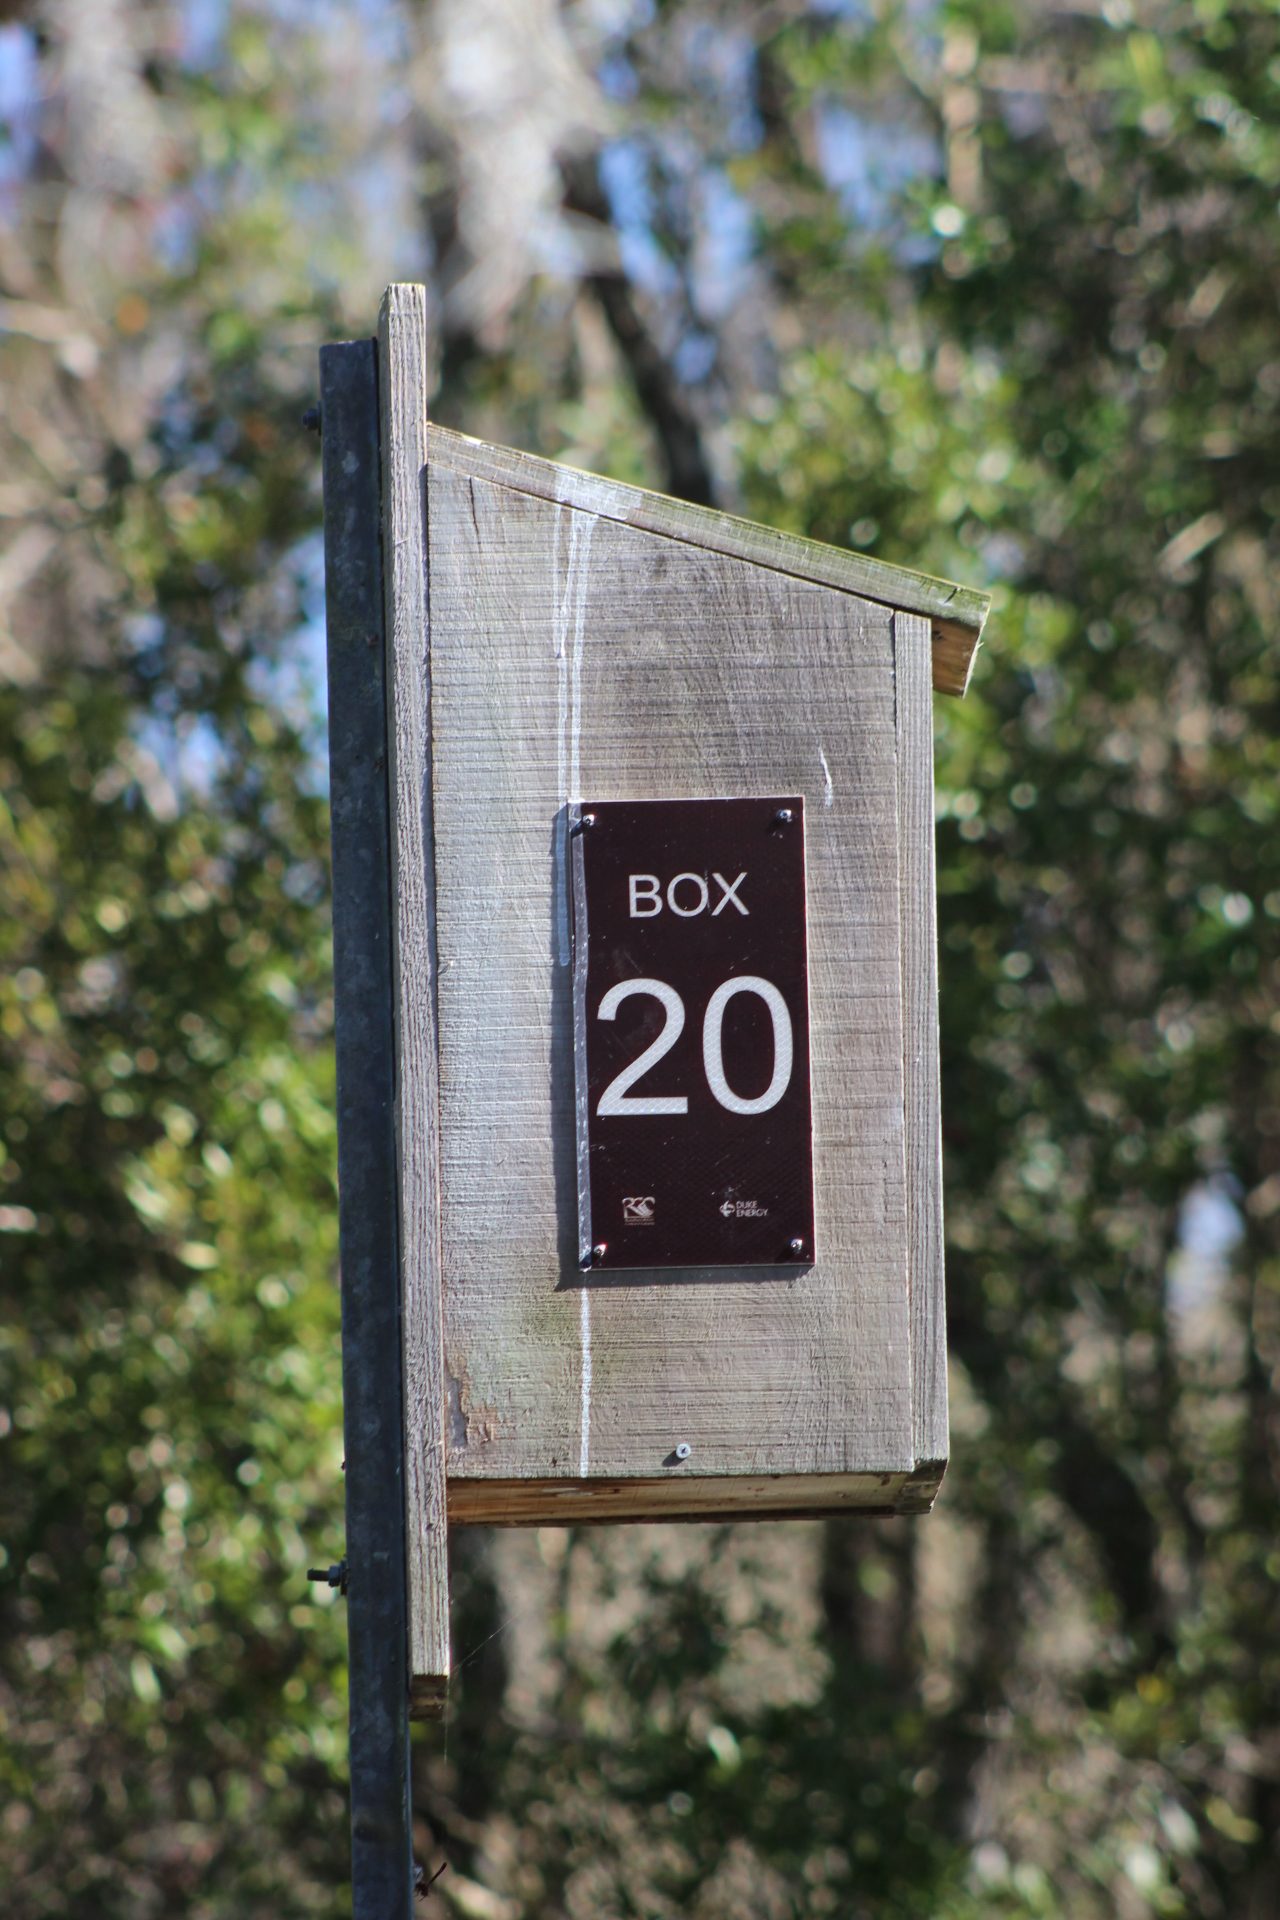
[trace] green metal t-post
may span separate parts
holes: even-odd
[[[396,1191],[391,896],[376,343],[363,340],[321,348],[320,365],[330,760],[344,1408],[353,1920],[407,1920],[413,1909],[400,1306]]]

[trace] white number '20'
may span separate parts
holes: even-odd
[[[713,992],[704,1017],[701,1055],[708,1084],[717,1102],[727,1110],[744,1116],[766,1113],[782,1099],[791,1079],[794,1055],[792,1023],[784,998],[775,985],[760,976],[740,975],[725,981]],[[634,1096],[628,1090],[675,1045],[685,1025],[685,1006],[679,994],[667,983],[653,978],[638,978],[616,984],[604,995],[597,1017],[612,1022],[622,1001],[634,994],[647,994],[658,1000],[667,1015],[661,1032],[639,1056],[614,1077],[602,1093],[596,1110],[600,1116],[631,1117],[688,1114],[688,1101],[684,1095]],[[722,1034],[725,1010],[730,1000],[742,991],[757,994],[769,1011],[773,1030],[774,1061],[770,1082],[761,1095],[747,1099],[730,1088],[724,1068]]]

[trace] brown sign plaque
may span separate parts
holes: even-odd
[[[583,802],[571,810],[580,1254],[583,1268],[613,1269],[810,1264],[815,1257],[803,798]]]

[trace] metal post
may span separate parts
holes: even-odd
[[[353,1920],[408,1920],[414,1904],[410,1792],[400,1310],[397,1236],[390,872],[376,350],[373,341],[322,347],[320,362],[331,792],[344,1410]]]

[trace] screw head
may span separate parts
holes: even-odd
[[[787,825],[792,823],[795,817],[793,808],[787,807],[782,807],[776,810],[774,818],[776,823],[782,825]]]
[[[318,405],[312,405],[305,410],[301,417],[301,424],[305,430],[318,433],[321,431],[322,419],[321,410]]]
[[[584,1252],[581,1258],[580,1264],[583,1270],[589,1270],[603,1262],[607,1249],[606,1243],[597,1243]]]
[[[596,815],[592,813],[587,813],[580,816],[570,829],[571,836],[579,835],[596,824]]]
[[[677,1459],[682,1461],[687,1459],[691,1456],[692,1449],[689,1443],[685,1442],[680,1442],[674,1449],[674,1454]]]
[[[792,1237],[789,1242],[789,1251],[793,1256],[798,1257],[804,1253],[804,1240],[800,1237]]]

